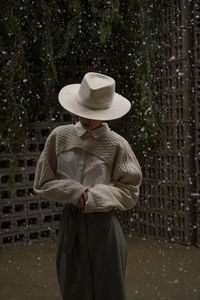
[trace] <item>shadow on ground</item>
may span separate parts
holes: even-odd
[[[127,237],[129,248],[128,262],[126,278],[127,300],[161,300],[200,300],[200,249],[193,246],[185,246],[147,239],[139,237]],[[52,300],[61,299],[59,292],[56,275],[55,263],[56,243],[53,241],[47,241],[41,244],[25,245],[4,248],[0,249],[0,300]]]

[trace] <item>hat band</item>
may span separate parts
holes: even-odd
[[[89,109],[93,109],[97,110],[106,109],[110,107],[112,103],[112,99],[105,98],[101,98],[101,101],[98,102],[96,98],[94,102],[91,98],[85,99],[84,99],[78,94],[76,98],[77,102],[83,106],[89,108]]]

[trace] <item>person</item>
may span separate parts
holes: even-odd
[[[107,121],[121,118],[130,110],[131,104],[126,98],[115,92],[115,80],[104,74],[89,72],[83,78],[80,84],[71,84],[62,88],[58,97],[62,107],[79,118],[79,123],[59,126],[50,133],[38,162],[35,175],[34,190],[42,196],[50,200],[64,203],[63,213],[59,224],[57,254],[57,268],[58,280],[63,300],[126,300],[126,295],[124,282],[126,265],[127,247],[126,241],[119,222],[114,213],[115,209],[122,210],[132,209],[137,202],[142,175],[140,166],[128,142],[121,136],[109,128]]]

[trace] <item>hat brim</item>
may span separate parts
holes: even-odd
[[[63,108],[70,112],[71,113],[76,115],[82,117],[95,120],[100,120],[105,121],[114,120],[123,117],[130,110],[131,106],[130,102],[124,97],[116,93],[114,95],[113,101],[111,106],[109,108],[103,109],[90,109],[80,104],[77,100],[77,96],[79,91],[80,85],[81,84],[69,84],[71,85],[64,86],[59,93],[58,98],[59,102]]]

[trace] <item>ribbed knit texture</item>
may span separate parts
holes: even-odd
[[[89,197],[86,206],[85,212],[104,211],[108,211],[114,207],[123,210],[131,208],[135,205],[139,194],[139,186],[141,182],[141,170],[136,158],[130,146],[126,140],[118,134],[112,131],[108,131],[100,138],[94,138],[90,132],[86,132],[82,137],[78,136],[74,125],[64,125],[53,130],[46,141],[45,147],[40,157],[36,171],[34,186],[36,192],[51,200],[75,204],[86,189],[82,184],[73,180],[63,179],[58,179],[56,175],[57,161],[57,156],[62,152],[70,150],[74,148],[79,148],[87,151],[105,161],[111,171],[112,185],[107,185],[99,184],[91,188],[89,192]]]

